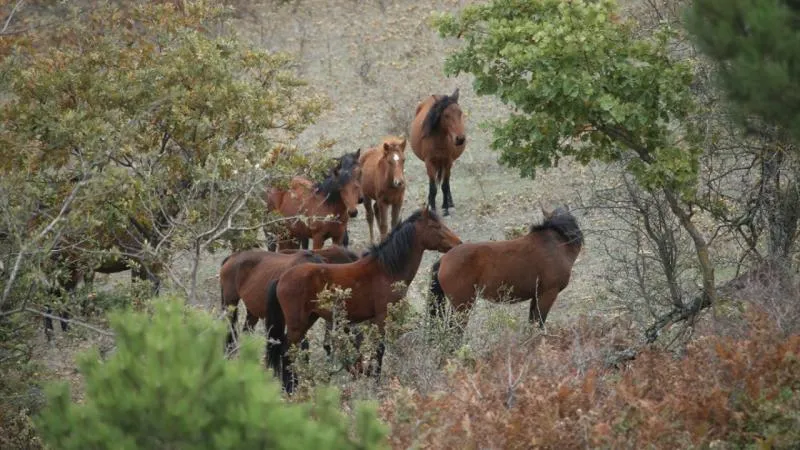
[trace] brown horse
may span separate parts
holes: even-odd
[[[287,226],[290,238],[281,242],[281,248],[308,248],[308,240],[313,239],[313,249],[320,249],[329,237],[337,245],[344,245],[347,237],[347,225],[349,218],[356,217],[358,212],[357,205],[361,199],[360,168],[357,164],[349,166],[343,164],[334,168],[324,180],[316,184],[309,180],[299,176],[292,179],[288,190],[273,188],[266,193],[267,211],[276,211],[286,217],[301,216],[288,221]],[[354,155],[358,157],[361,149]]]
[[[304,262],[340,264],[356,261],[359,257],[348,249],[338,246],[331,246],[323,249],[311,251],[306,250],[290,249],[277,253],[260,250],[250,250],[233,253],[223,260],[220,271],[221,301],[223,309],[229,309],[228,314],[230,325],[225,346],[230,349],[236,339],[236,325],[238,317],[238,303],[240,299],[244,302],[247,313],[243,331],[252,331],[259,321],[266,317],[266,304],[263,297],[269,282],[276,280],[287,268]]]
[[[304,336],[320,316],[328,322],[332,321],[332,311],[319,306],[317,299],[320,292],[329,287],[338,286],[344,289],[351,288],[351,295],[344,305],[348,320],[353,324],[369,320],[376,324],[382,333],[387,313],[388,305],[401,299],[406,293],[397,290],[394,284],[399,281],[405,282],[407,287],[415,276],[420,264],[424,250],[435,250],[443,253],[460,244],[461,240],[440,220],[436,213],[427,209],[417,211],[397,226],[380,245],[372,246],[368,254],[354,263],[338,265],[320,264],[300,264],[285,271],[278,280],[270,285],[267,296],[267,317],[266,326],[269,331],[269,342],[281,342],[267,345],[267,363],[277,374],[280,370],[286,392],[293,392],[295,382],[287,352],[290,344],[305,343]],[[382,343],[378,346],[376,375],[379,376],[384,347]]]
[[[518,302],[531,299],[529,320],[543,326],[548,313],[560,291],[564,289],[570,280],[572,267],[582,247],[583,235],[576,220],[566,207],[561,207],[549,213],[542,208],[545,219],[543,223],[531,227],[528,235],[508,241],[470,243],[464,244],[447,253],[434,264],[431,285],[432,301],[429,306],[431,316],[443,317],[444,297],[448,297],[454,309],[458,311],[467,311],[471,309],[478,295],[491,301],[505,301]]]
[[[403,203],[405,190],[404,170],[406,138],[386,137],[381,145],[367,150],[360,155],[360,164],[362,169],[361,182],[370,237],[370,242],[374,243],[373,222],[376,215],[381,241],[388,235],[388,211],[391,206],[391,227],[394,228],[398,224],[400,211]]]
[[[411,147],[416,156],[425,163],[429,184],[428,204],[435,208],[437,185],[441,183],[443,199],[442,208],[446,217],[449,213],[448,208],[454,207],[450,187],[450,175],[452,166],[455,160],[459,158],[464,151],[466,142],[465,128],[463,115],[458,103],[459,91],[457,88],[452,95],[432,95],[420,102],[416,109],[415,117],[412,123],[410,133]]]

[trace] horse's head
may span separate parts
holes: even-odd
[[[540,207],[544,217],[546,221],[547,220],[560,216],[570,214],[569,207],[566,205],[560,206],[553,210],[547,211],[540,201]]]
[[[419,218],[415,223],[416,231],[420,237],[424,248],[430,250],[434,250],[445,253],[454,247],[462,243],[461,239],[441,221],[440,217],[427,206],[422,211]]]
[[[336,179],[341,200],[347,210],[348,215],[352,218],[358,216],[358,204],[363,200],[359,172],[361,166],[356,165],[347,169],[335,169],[333,175]]]
[[[448,139],[457,147],[463,147],[466,143],[465,127],[463,113],[458,103],[459,89],[457,88],[452,95],[445,97],[449,102],[442,112],[440,126],[447,134]]]
[[[360,162],[361,150],[360,148],[355,152],[347,153],[338,158],[336,167],[340,170],[349,171],[360,181],[361,175],[361,169]],[[363,194],[360,190],[358,201],[359,204],[363,203]]]
[[[383,154],[382,159],[385,163],[388,170],[387,176],[390,187],[395,188],[399,188],[405,185],[404,170],[406,139],[404,138],[391,137],[384,140],[382,147]]]
[[[458,87],[451,95],[438,96],[430,108],[422,124],[422,136],[425,137],[437,134],[444,137],[456,147],[463,148],[466,143],[465,127],[463,113],[458,103],[459,95]]]

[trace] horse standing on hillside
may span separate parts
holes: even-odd
[[[264,299],[268,284],[276,279],[289,267],[302,263],[318,263],[341,264],[357,261],[358,256],[346,248],[338,246],[332,246],[317,250],[310,250],[289,249],[276,253],[263,250],[250,250],[233,253],[224,259],[221,265],[219,277],[221,288],[221,304],[224,310],[228,310],[228,317],[230,325],[226,341],[226,348],[230,349],[237,338],[236,326],[238,318],[238,304],[240,299],[244,302],[246,313],[246,320],[242,331],[248,332],[253,330],[259,320],[266,317],[266,303]]]
[[[334,286],[351,290],[351,296],[343,303],[347,318],[352,324],[369,320],[376,324],[382,334],[389,305],[401,299],[406,293],[397,291],[395,283],[402,281],[408,286],[415,277],[425,250],[433,250],[445,253],[462,242],[457,235],[444,224],[435,213],[426,208],[415,212],[396,227],[382,243],[371,248],[368,254],[354,263],[338,265],[322,264],[300,264],[286,270],[277,281],[270,284],[267,295],[267,312],[266,327],[269,333],[267,349],[267,364],[275,370],[276,375],[280,372],[286,392],[293,392],[295,380],[287,353],[290,345],[301,343],[306,347],[305,335],[319,317],[329,322],[333,320],[332,311],[319,305],[317,299],[320,292]],[[377,360],[376,377],[380,375],[384,344],[379,343],[376,355]]]
[[[265,193],[268,211],[276,211],[285,216],[304,216],[288,220],[287,228],[290,237],[280,243],[282,248],[308,248],[309,239],[313,240],[313,249],[320,249],[329,237],[337,245],[345,245],[347,238],[347,224],[349,219],[357,216],[358,211],[357,206],[362,199],[360,180],[360,167],[356,162],[361,149],[353,154],[356,163],[350,163],[350,156],[346,155],[340,159],[340,164],[332,169],[328,176],[320,182],[315,183],[303,177],[297,176],[292,179],[288,190],[272,188]]]
[[[441,183],[443,199],[442,207],[444,211],[443,215],[449,215],[449,208],[454,207],[450,187],[450,174],[453,163],[464,152],[466,141],[464,120],[462,111],[458,103],[459,88],[450,95],[432,95],[420,102],[416,109],[415,117],[412,122],[410,133],[411,147],[416,156],[425,163],[429,184],[428,204],[435,209],[435,204],[437,185]]]
[[[432,295],[429,312],[432,317],[443,317],[445,297],[449,298],[454,310],[467,312],[471,309],[478,295],[490,301],[519,302],[531,299],[529,320],[543,326],[548,314],[558,295],[569,283],[573,265],[582,247],[583,235],[576,220],[566,207],[561,207],[551,212],[542,209],[545,219],[543,223],[531,226],[529,234],[516,239],[497,242],[481,242],[464,244],[447,253],[434,264],[430,290]],[[461,323],[462,330],[467,323]]]
[[[376,216],[381,240],[385,238],[389,231],[388,211],[391,206],[391,229],[399,223],[399,215],[403,204],[405,189],[404,169],[406,138],[387,137],[380,146],[369,149],[362,153],[360,159],[360,165],[362,169],[361,183],[370,237],[370,243],[374,243],[373,223]]]
[[[70,297],[74,295],[78,285],[82,281],[86,284],[93,284],[95,273],[110,274],[131,270],[131,282],[136,280],[149,281],[152,285],[152,294],[157,295],[160,289],[161,279],[159,275],[162,268],[161,262],[149,261],[140,255],[145,242],[158,242],[156,233],[142,226],[131,219],[131,228],[123,235],[113,237],[112,242],[126,255],[106,258],[94,263],[79,260],[82,254],[74,250],[66,238],[62,238],[51,251],[51,260],[61,271],[49,288],[50,294],[59,297]],[[53,320],[59,320],[62,331],[66,332],[69,328],[68,324],[71,316],[69,308],[60,307],[56,308],[46,304],[44,322],[46,339],[50,341],[54,332]],[[83,299],[80,303],[85,307],[87,299]]]

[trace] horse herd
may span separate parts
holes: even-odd
[[[307,348],[306,333],[320,317],[331,325],[333,311],[318,301],[321,292],[334,286],[351,290],[343,308],[349,323],[373,322],[382,334],[389,306],[405,296],[405,291],[415,277],[426,249],[444,254],[433,266],[429,314],[444,318],[446,298],[457,311],[469,311],[478,296],[493,301],[531,301],[529,320],[542,325],[559,292],[568,285],[573,265],[582,247],[583,236],[575,218],[565,206],[549,212],[542,208],[545,221],[531,227],[526,235],[512,240],[464,243],[436,212],[436,190],[441,184],[443,216],[454,206],[449,181],[453,162],[463,153],[466,143],[464,118],[458,102],[458,88],[452,95],[431,95],[419,103],[410,130],[410,144],[416,156],[424,162],[429,181],[428,205],[399,221],[406,187],[404,172],[406,138],[388,137],[379,146],[341,156],[323,180],[316,182],[296,176],[286,188],[269,188],[264,195],[268,210],[287,217],[285,233],[266,249],[236,252],[224,259],[220,271],[222,306],[227,309],[230,327],[226,345],[231,347],[236,339],[237,303],[242,299],[247,311],[245,330],[250,330],[263,318],[268,335],[267,363],[282,380],[285,391],[292,392],[297,384],[288,351],[291,344]],[[348,249],[347,222],[358,215],[358,203],[363,203],[369,228],[371,247],[360,257]],[[379,377],[384,346],[378,343],[375,375]],[[380,242],[375,244],[373,225],[376,218]],[[334,245],[323,248],[329,238]]]

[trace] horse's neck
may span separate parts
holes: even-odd
[[[313,192],[313,200],[312,211],[313,215],[322,216],[329,214],[333,214],[338,219],[342,219],[347,216],[347,209],[343,202],[339,201],[334,203],[328,203],[327,200],[328,195],[323,193]]]
[[[536,235],[539,233],[533,233],[526,235],[524,239],[527,239],[529,243],[535,247],[541,245],[541,241],[537,242],[537,239],[552,240],[557,247],[564,252],[564,257],[568,260],[570,264],[574,264],[580,252],[582,246],[578,244],[572,243],[566,240],[564,236],[554,231],[550,230],[547,232],[553,234],[549,236]]]
[[[411,252],[407,260],[406,266],[402,272],[393,277],[393,281],[404,281],[408,287],[415,277],[420,265],[424,251],[424,249],[416,237],[411,249]]]

